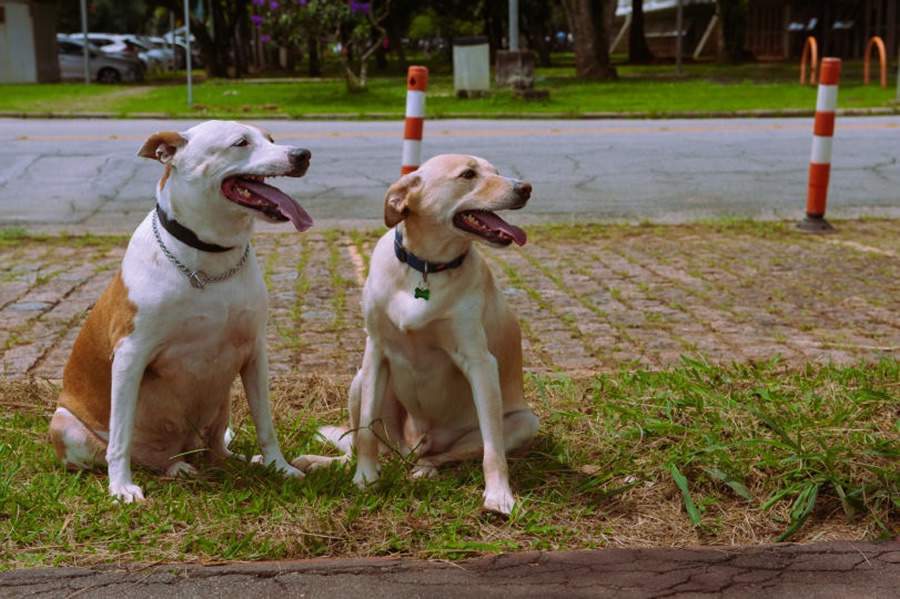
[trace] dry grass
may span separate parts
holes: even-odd
[[[477,462],[445,468],[436,480],[410,481],[401,462],[386,464],[381,482],[365,493],[354,489],[349,469],[319,471],[298,482],[240,463],[205,469],[197,480],[165,480],[140,470],[136,475],[150,499],[145,505],[118,506],[106,496],[104,474],[64,472],[46,440],[47,421],[58,392],[56,385],[34,379],[0,384],[0,558],[5,567],[182,560],[198,562],[338,556],[406,555],[447,559],[504,550],[661,546],[771,542],[794,527],[791,540],[858,539],[896,534],[898,511],[898,386],[900,363],[892,361],[848,367],[787,368],[776,362],[747,366],[718,367],[686,359],[679,368],[656,372],[638,371],[574,378],[563,375],[528,375],[527,396],[542,420],[539,437],[528,451],[511,459],[511,477],[521,505],[508,522],[480,512],[481,472]],[[322,422],[343,422],[347,377],[309,376],[274,379],[272,394],[280,437],[287,455],[322,451],[312,434]],[[238,435],[232,447],[243,453],[254,452],[253,431],[241,393],[235,388],[233,422]],[[683,473],[699,520],[693,522],[670,472],[673,466]]]

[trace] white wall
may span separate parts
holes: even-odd
[[[5,9],[5,22],[0,25],[0,82],[37,82],[37,74],[33,34],[33,26],[30,8],[27,4],[15,2],[0,1],[0,5]]]

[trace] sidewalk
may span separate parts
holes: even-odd
[[[47,596],[94,598],[195,597],[244,598],[248,597],[373,599],[403,597],[451,598],[576,597],[616,597],[621,599],[643,597],[756,597],[781,598],[893,598],[900,587],[900,541],[882,544],[856,543],[833,543],[747,547],[635,550],[627,549],[575,552],[521,552],[449,563],[393,559],[323,560],[245,563],[210,566],[180,565],[97,569],[67,568],[11,571],[0,575],[0,593],[6,597]]]
[[[829,361],[841,363],[900,356],[900,259],[900,219],[839,222],[837,234],[821,237],[800,234],[791,225],[771,223],[645,227],[615,226],[544,226],[529,228],[530,243],[522,249],[485,251],[498,282],[520,319],[524,335],[526,368],[533,371],[578,373],[617,370],[624,367],[662,368],[677,363],[682,355],[700,354],[716,362],[767,360],[779,355],[790,366]],[[320,371],[349,376],[358,368],[364,343],[359,303],[368,257],[377,233],[325,231],[303,235],[258,235],[255,243],[270,291],[269,347],[273,375]],[[85,314],[117,269],[124,250],[125,238],[74,237],[0,242],[0,378],[35,376],[58,380]]]

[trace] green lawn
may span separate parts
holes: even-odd
[[[574,379],[561,375],[529,375],[526,394],[543,421],[534,446],[511,461],[511,480],[520,503],[509,522],[480,512],[482,476],[478,462],[443,469],[436,479],[411,481],[405,476],[409,466],[397,460],[385,465],[382,480],[366,493],[355,490],[350,469],[319,470],[301,481],[285,480],[263,469],[237,462],[221,468],[206,468],[197,480],[164,480],[138,469],[136,477],[150,500],[143,505],[117,505],[106,496],[106,474],[67,472],[58,464],[47,438],[47,421],[58,389],[41,382],[5,382],[0,388],[0,568],[120,562],[286,559],[319,556],[410,555],[448,559],[503,550],[595,548],[605,546],[754,543],[785,540],[895,536],[900,506],[898,391],[900,364],[895,360],[853,367],[811,367],[791,371],[775,362],[753,366],[715,367],[686,358],[680,367],[660,372],[636,371]],[[311,439],[317,424],[343,421],[345,384],[314,376],[273,382],[273,395],[280,438],[288,456],[322,449]],[[244,401],[235,397],[236,450],[249,453],[256,449]]]
[[[538,87],[552,91],[548,101],[524,101],[507,90],[496,90],[489,98],[462,100],[455,97],[451,76],[444,74],[433,74],[428,97],[429,117],[477,115],[493,116],[544,115],[576,116],[591,113],[632,113],[675,114],[689,112],[727,112],[741,110],[815,109],[816,87],[798,85],[796,66],[785,64],[751,64],[734,67],[704,64],[688,65],[685,76],[675,78],[671,64],[642,67],[621,66],[618,82],[586,82],[573,78],[571,65],[565,64],[537,70]],[[188,109],[184,85],[158,84],[109,86],[76,84],[0,85],[0,111],[43,112],[109,112],[123,117],[140,113],[161,113],[172,116],[235,117],[338,115],[356,118],[375,116],[401,117],[404,109],[405,85],[401,75],[373,77],[368,93],[347,94],[343,81],[337,78],[259,83],[248,81],[211,80],[195,85],[194,107]],[[894,87],[886,90],[875,85],[861,86],[861,65],[850,62],[846,67],[838,105],[843,108],[882,107],[893,105]]]

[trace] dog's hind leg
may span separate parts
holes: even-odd
[[[210,451],[210,455],[214,463],[220,463],[231,458],[235,458],[243,461],[247,460],[246,456],[232,452],[229,447],[235,436],[234,432],[229,425],[230,413],[230,407],[227,401],[224,402],[216,419],[210,428],[210,434],[208,440]]]
[[[55,412],[50,423],[49,434],[57,455],[68,469],[88,469],[106,464],[105,456],[106,444],[66,408],[60,407]]]
[[[484,444],[480,430],[476,428],[454,441],[452,445],[442,452],[422,457],[416,463],[411,475],[415,477],[429,477],[434,475],[438,466],[445,464],[481,458],[484,450]],[[512,452],[526,445],[534,436],[538,429],[538,417],[529,409],[524,409],[505,414],[503,418],[503,439],[506,452]]]
[[[355,435],[355,429],[359,420],[361,380],[361,373],[358,371],[351,384],[348,396],[348,406],[350,427],[335,426],[331,425],[320,427],[316,436],[321,440],[329,444],[341,452],[342,456],[324,456],[311,454],[298,456],[290,463],[295,467],[305,472],[329,466],[334,463],[347,464],[351,458],[353,450],[353,439]]]

